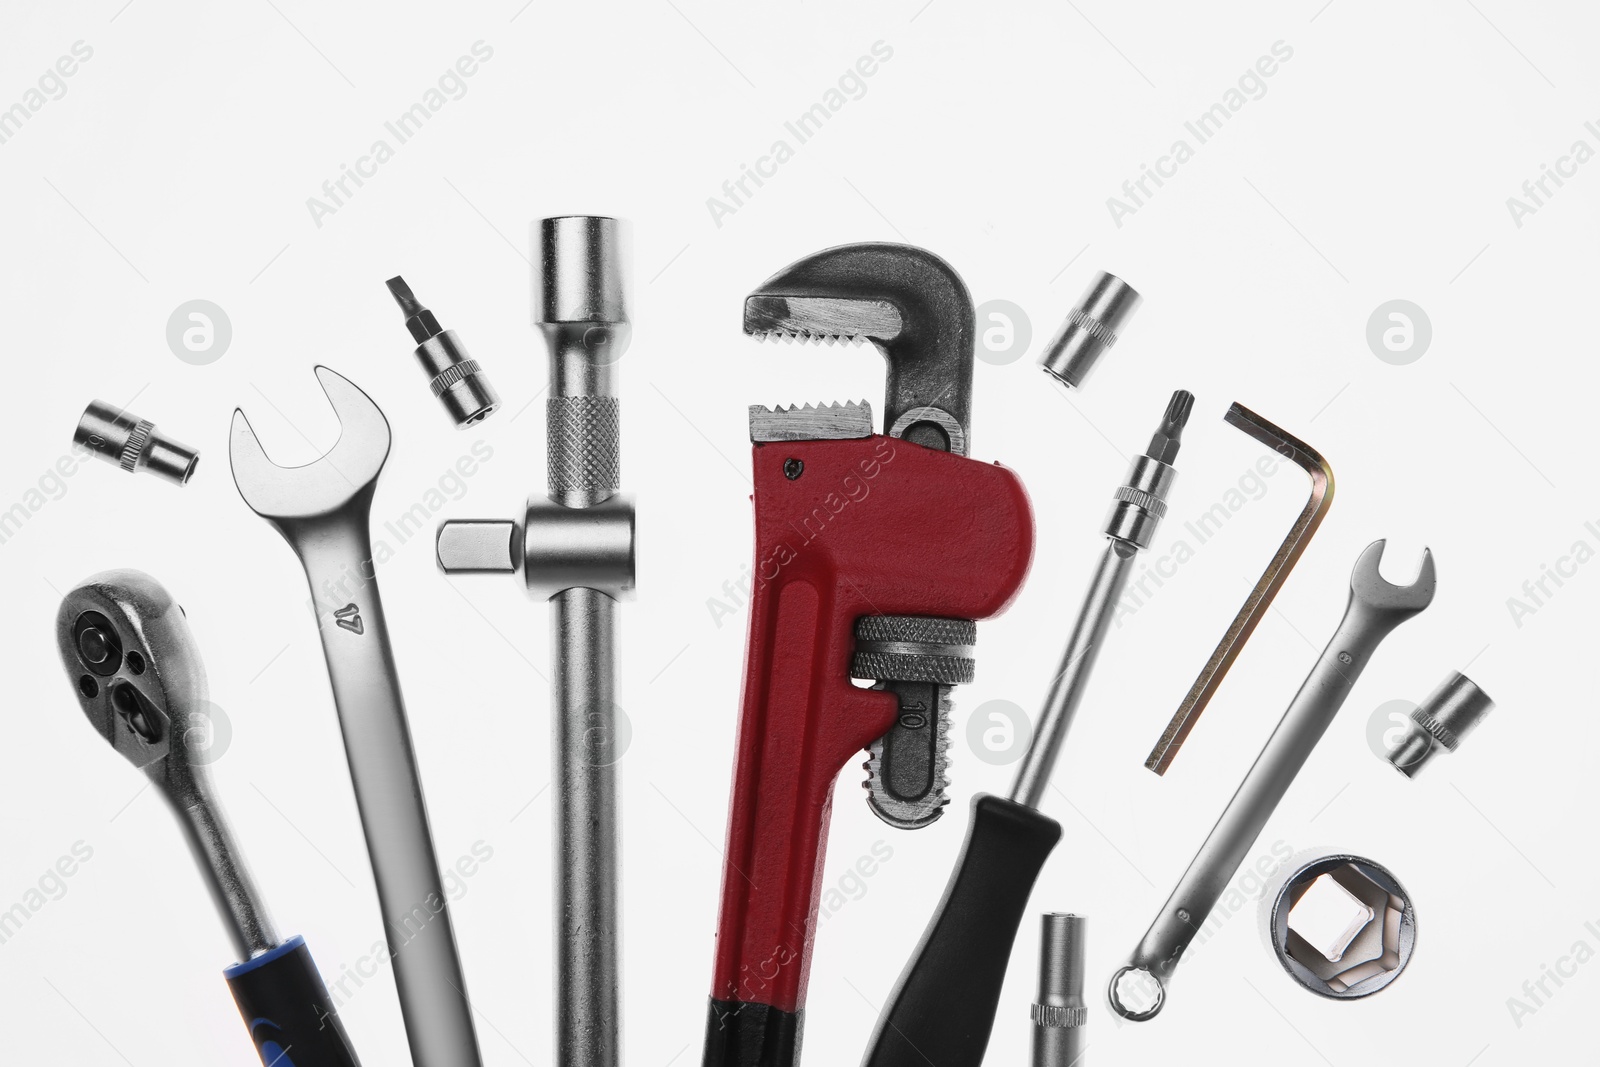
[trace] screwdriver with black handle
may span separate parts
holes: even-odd
[[[1148,548],[1163,515],[1176,472],[1173,466],[1194,399],[1188,391],[1175,391],[1145,453],[1135,457],[1115,497],[1103,530],[1108,542],[1086,592],[1038,722],[1007,798],[981,793],[974,798],[967,837],[943,897],[880,1018],[863,1067],[979,1067],[987,1047],[1012,947],[1038,873],[1061,836],[1061,825],[1037,809],[1140,549]]]

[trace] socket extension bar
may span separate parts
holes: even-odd
[[[619,410],[615,366],[628,347],[630,328],[625,299],[623,225],[613,218],[567,215],[538,223],[535,310],[550,356],[550,396],[547,401],[548,500],[530,498],[523,520],[450,520],[438,526],[437,558],[445,573],[522,571],[529,593],[550,601],[553,636],[552,696],[556,890],[556,1058],[559,1067],[617,1067],[620,1061],[618,865],[616,671],[616,601],[630,596],[634,585],[635,512],[631,498],[620,494]]]

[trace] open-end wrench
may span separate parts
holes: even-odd
[[[1379,567],[1385,542],[1381,539],[1364,549],[1352,571],[1348,604],[1341,623],[1213,829],[1128,962],[1112,976],[1107,992],[1112,1009],[1131,1022],[1152,1019],[1165,1003],[1165,987],[1195,934],[1199,931],[1257,837],[1337,713],[1381,641],[1400,624],[1430,606],[1437,580],[1431,551],[1425,549],[1417,577],[1407,586],[1396,586],[1382,578]]]
[[[299,556],[310,585],[353,784],[375,880],[414,1067],[478,1067],[481,1063],[444,889],[435,856],[401,692],[377,586],[369,528],[371,498],[390,448],[390,428],[381,411],[364,392],[335,372],[319,365],[315,372],[340,421],[341,435],[332,450],[310,464],[283,468],[269,460],[242,411],[234,411],[229,453],[235,482],[244,501],[282,534]]]
[[[65,594],[57,614],[56,635],[62,660],[82,708],[96,732],[152,782],[176,815],[230,937],[238,962],[223,972],[265,1067],[358,1067],[358,1060],[302,937],[279,938],[212,788],[206,741],[211,724],[206,673],[182,607],[150,576],[132,569],[98,573]]]
[[[763,284],[745,303],[744,331],[801,340],[870,340],[888,360],[885,434],[876,434],[865,403],[750,411],[754,477],[755,567],[704,1067],[790,1067],[796,1063],[834,784],[841,770],[864,748],[876,744],[872,807],[896,825],[927,825],[943,802],[941,710],[948,685],[971,676],[972,621],[1000,613],[1018,592],[1032,559],[1032,512],[1018,477],[999,465],[966,459],[974,316],[968,289],[949,266],[931,253],[902,245],[866,244],[831,249],[799,261]],[[880,682],[871,689],[851,685],[852,674]]]

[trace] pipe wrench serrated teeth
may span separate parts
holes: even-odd
[[[871,405],[867,401],[766,407],[762,405],[749,405],[749,429],[751,441],[756,443],[810,440],[857,439],[872,436],[873,428]]]
[[[833,247],[796,261],[766,281],[745,299],[742,325],[747,335],[805,341],[871,341],[887,363],[883,432],[931,448],[967,455],[974,355],[975,317],[971,297],[963,281],[945,261],[922,249],[897,244],[869,243]]]
[[[743,325],[745,333],[763,340],[770,338],[791,342],[862,343],[870,340],[886,345],[901,335],[903,323],[899,310],[889,301],[848,297],[782,295],[759,292],[746,298]]]
[[[822,334],[775,329],[756,332],[747,331],[748,335],[761,342],[770,340],[781,343],[825,342],[831,346],[835,344],[848,344],[858,346],[866,342],[870,339],[862,335]]]

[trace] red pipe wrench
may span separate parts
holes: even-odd
[[[975,315],[966,286],[946,263],[926,251],[902,245],[862,244],[831,249],[799,261],[769,280],[745,301],[744,332],[797,340],[872,341],[888,363],[883,435],[874,432],[869,405],[858,403],[750,410],[754,478],[755,558],[747,652],[704,1063],[706,1067],[791,1067],[796,1064],[833,788],[840,771],[863,748],[870,753],[869,804],[884,821],[906,829],[929,824],[943,811],[950,685],[971,680],[974,620],[996,616],[1016,597],[1031,563],[1034,533],[1030,503],[1017,476],[1004,467],[967,458]],[[853,686],[851,677],[875,680],[871,690]]]

